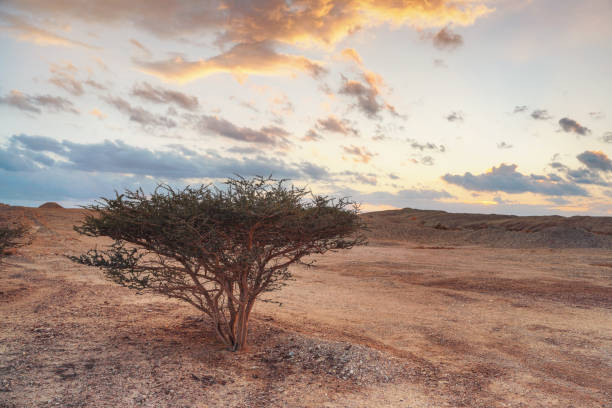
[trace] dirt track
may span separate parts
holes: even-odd
[[[295,280],[271,298],[283,304],[258,303],[251,327],[251,350],[238,354],[224,352],[193,308],[159,297],[141,296],[102,280],[98,271],[70,263],[62,254],[77,253],[97,243],[70,231],[80,214],[79,210],[12,210],[11,216],[27,219],[36,230],[34,243],[9,259],[0,273],[0,407],[228,407],[324,407],[612,407],[612,255],[605,249],[510,249],[469,246],[451,247],[444,243],[429,246],[405,241],[374,242],[371,246],[320,257],[316,269],[294,268]]]

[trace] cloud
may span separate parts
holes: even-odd
[[[359,131],[351,126],[351,123],[347,120],[341,120],[334,116],[332,114],[326,118],[317,120],[316,128],[320,131],[323,131],[342,134],[346,136],[359,136]]]
[[[440,59],[435,59],[433,60],[434,66],[441,68],[448,68],[448,67],[444,60]]]
[[[95,81],[91,79],[89,79],[84,82],[84,83],[89,86],[98,90],[106,90],[107,88],[106,86]]]
[[[129,116],[130,120],[138,123],[144,127],[152,127],[173,128],[177,126],[175,121],[164,116],[154,114],[139,107],[133,106],[125,100],[119,97],[105,97],[104,100],[113,106],[119,111],[125,115]]]
[[[325,179],[330,177],[330,175],[326,168],[309,162],[303,162],[299,164],[298,163],[297,167],[302,174],[307,176],[312,179],[318,180]]]
[[[463,25],[470,25],[478,18],[492,12],[481,2],[458,3],[444,0],[433,2],[422,0],[403,2],[373,0],[357,1],[345,0],[343,1],[317,2],[300,1],[298,7],[289,5],[281,1],[255,2],[249,3],[250,7],[241,2],[234,1],[228,2],[229,27],[223,38],[233,41],[240,41],[250,37],[259,40],[274,38],[279,41],[291,44],[320,44],[326,46],[333,45],[357,30],[387,23],[394,25],[410,24],[422,27],[438,27],[453,23]]]
[[[3,104],[17,108],[21,110],[36,113],[41,113],[40,109],[34,105],[35,102],[32,97],[26,95],[16,90],[12,90],[10,93],[3,97],[0,97],[0,104]]]
[[[248,75],[290,75],[296,72],[305,72],[316,78],[321,76],[327,71],[320,63],[301,56],[278,53],[273,48],[270,42],[258,42],[256,43],[239,43],[226,52],[206,60],[192,61],[187,61],[179,57],[168,60],[153,62],[136,61],[137,67],[143,72],[160,78],[164,80],[182,83],[190,81],[217,73],[229,73],[235,76],[241,82],[245,80]]]
[[[356,162],[368,163],[376,154],[372,153],[365,147],[359,147],[352,145],[350,147],[344,146],[343,147],[344,152],[355,157],[352,159]]]
[[[152,54],[150,50],[141,43],[138,41],[134,39],[129,39],[130,43],[136,47],[140,52],[143,56],[143,57],[148,59],[152,57]]]
[[[142,82],[142,83],[135,85],[132,90],[131,95],[135,96],[148,101],[160,104],[166,103],[168,104],[172,103],[186,110],[194,111],[199,108],[199,102],[197,97],[185,94],[180,92],[159,87],[155,87],[146,82]]]
[[[445,190],[437,190],[417,188],[409,189],[403,189],[396,192],[377,191],[375,192],[365,193],[349,188],[344,188],[335,193],[341,196],[346,196],[358,202],[379,205],[386,205],[398,208],[413,207],[429,208],[433,201],[456,198]]]
[[[0,11],[0,20],[9,24],[0,27],[0,32],[4,31],[9,33],[19,40],[33,43],[38,45],[45,46],[83,47],[91,49],[97,48],[82,42],[69,39],[53,33],[42,28],[37,24],[36,26],[28,23],[19,17],[14,15],[7,14]]]
[[[464,117],[462,112],[458,111],[453,111],[445,117],[447,121],[452,122],[462,122],[464,121]]]
[[[257,148],[252,146],[244,147],[246,146],[233,146],[229,148],[228,147],[227,151],[233,153],[250,155],[259,153],[261,151]]]
[[[518,105],[514,107],[513,113],[522,113],[528,110],[528,107],[524,105]]]
[[[271,102],[272,106],[271,110],[273,114],[278,115],[286,115],[294,113],[295,109],[294,104],[289,100],[288,95],[282,94],[276,96],[272,98]]]
[[[268,157],[261,155],[247,159],[238,159],[222,156],[215,152],[199,153],[179,145],[167,146],[159,150],[155,150],[129,145],[121,141],[108,141],[86,144],[67,141],[59,141],[49,137],[22,135],[15,135],[10,138],[8,147],[0,149],[0,159],[11,158],[11,160],[0,160],[0,169],[11,172],[23,171],[32,172],[40,172],[42,178],[48,170],[64,170],[91,173],[129,174],[171,179],[212,178],[223,178],[236,174],[247,176],[273,174],[278,177],[314,179],[326,178],[329,174],[325,168],[308,162],[289,163],[274,157]]]
[[[573,169],[567,168],[561,170],[565,172],[565,176],[570,180],[575,183],[589,185],[612,186],[612,184],[601,175],[598,171],[594,171],[590,169],[582,167],[584,168]]]
[[[58,153],[63,153],[64,150],[60,143],[52,139],[38,136],[18,135],[20,136],[13,136],[9,141],[9,145],[6,149],[0,148],[0,170],[12,171],[35,171],[55,164],[55,160],[43,152]]]
[[[238,159],[220,156],[214,152],[200,154],[186,149],[167,147],[161,150],[148,150],[116,142],[105,142],[101,143],[81,144],[58,142],[63,149],[60,154],[63,162],[51,160],[47,154],[30,150],[14,141],[7,149],[0,148],[0,197],[5,200],[42,201],[60,201],[67,200],[79,204],[99,198],[113,196],[115,191],[122,191],[126,188],[135,189],[141,187],[146,191],[151,191],[161,182],[180,187],[194,183],[193,178],[211,178],[224,179],[235,174],[250,176],[271,174],[280,178],[311,180],[326,176],[326,169],[308,162],[289,163],[273,157],[259,156],[249,159]]]
[[[419,143],[417,140],[413,139],[407,139],[407,141],[411,143],[410,146],[414,149],[416,149],[422,151],[429,150],[441,152],[445,152],[446,150],[445,146],[441,144],[439,145],[429,142],[423,143]]]
[[[605,113],[604,113],[600,111],[595,111],[597,112],[589,112],[589,116],[592,118],[597,120],[602,119],[606,117]]]
[[[25,94],[17,90],[13,90],[4,97],[0,97],[0,104],[4,104],[25,111],[39,114],[42,110],[39,108],[44,108],[49,112],[57,113],[62,112],[66,112],[75,114],[79,114],[78,110],[75,109],[73,103],[65,98],[48,95],[31,95]]]
[[[4,0],[5,4],[14,9],[63,23],[84,22],[89,25],[98,24],[105,27],[122,24],[144,29],[161,38],[181,40],[189,37],[194,38],[213,37],[221,47],[234,46],[229,51],[206,60],[194,61],[173,60],[137,63],[141,70],[167,80],[183,82],[220,72],[231,73],[241,80],[250,74],[276,75],[304,71],[319,77],[324,71],[321,65],[302,56],[279,53],[273,49],[285,45],[331,49],[334,45],[357,31],[385,25],[396,27],[403,25],[421,28],[470,25],[493,10],[486,6],[487,0],[414,0],[410,1],[350,0],[311,1],[256,0],[252,1],[230,0],[221,2],[190,0],[175,2],[136,0],[122,2],[86,4],[79,0],[64,0],[58,3],[45,0]],[[54,41],[64,45],[88,45],[39,32],[38,37],[44,37],[46,42]]]
[[[430,142],[420,143],[414,139],[406,139],[410,143],[410,147],[421,152],[421,153],[426,151],[443,153],[446,151],[446,147],[442,144],[438,145]],[[408,160],[414,164],[421,164],[427,166],[433,166],[435,163],[435,159],[429,155],[424,156],[410,159]]]
[[[380,98],[381,90],[385,85],[382,77],[374,72],[364,70],[361,75],[364,82],[348,79],[342,75],[342,84],[338,93],[355,98],[357,101],[356,107],[364,113],[368,118],[378,118],[381,111],[386,110],[395,116],[399,116],[394,107]]]
[[[513,148],[513,145],[510,144],[505,142],[506,141],[503,141],[499,143],[498,142],[497,147],[500,149],[508,149]]]
[[[551,197],[547,199],[549,200],[548,201],[554,204],[559,205],[561,206],[570,204],[572,202],[562,197]]]
[[[4,200],[12,201],[26,205],[38,205],[46,201],[67,202],[71,204],[84,204],[102,197],[113,197],[115,191],[122,191],[127,188],[134,190],[141,187],[146,191],[152,191],[156,185],[156,180],[135,176],[128,176],[119,174],[99,173],[90,173],[56,168],[34,171],[8,171],[0,168],[0,196]]]
[[[66,149],[61,142],[51,138],[42,136],[32,136],[24,134],[16,135],[11,137],[10,141],[12,144],[17,143],[29,150],[37,152],[50,152],[60,154],[66,151]]]
[[[486,173],[475,175],[469,172],[459,175],[446,174],[441,178],[448,183],[457,185],[469,190],[478,191],[505,192],[511,194],[517,194],[529,192],[549,196],[588,196],[588,192],[581,187],[573,183],[550,176],[534,175],[526,175],[516,171],[517,165],[500,164],[499,167],[494,167]]]
[[[357,31],[386,24],[396,27],[405,24],[421,27],[441,27],[449,24],[470,25],[477,19],[494,11],[485,5],[487,0],[473,0],[457,2],[453,0],[418,0],[407,2],[368,0],[346,0],[285,2],[281,0],[257,0],[246,2],[239,0],[216,2],[190,0],[168,3],[142,0],[86,5],[79,0],[64,0],[60,3],[41,0],[4,0],[8,7],[61,23],[73,23],[75,20],[107,27],[111,24],[128,24],[147,30],[158,37],[176,39],[214,37],[217,45],[229,50],[209,58],[194,60],[175,58],[166,60],[150,61],[150,52],[135,39],[130,42],[142,52],[141,59],[135,61],[137,68],[146,73],[168,81],[183,83],[218,73],[229,73],[242,83],[250,75],[293,75],[303,71],[318,79],[327,72],[323,65],[304,56],[278,51],[284,44],[301,48],[314,46],[329,49],[343,39]],[[40,32],[35,37],[64,45],[88,45]],[[25,31],[34,32],[36,27],[30,26]],[[390,112],[394,112],[393,106],[385,106]]]
[[[341,56],[346,59],[351,60],[359,65],[363,65],[363,61],[361,57],[355,49],[351,48],[346,48],[341,52]]]
[[[532,112],[530,116],[534,119],[537,120],[548,120],[552,118],[552,117],[548,112],[547,110],[541,109],[537,109]]]
[[[48,95],[37,95],[32,97],[36,104],[40,106],[45,107],[48,111],[53,112],[67,112],[75,114],[79,114],[78,110],[75,109],[72,102],[64,98],[60,97],[56,97]]]
[[[431,156],[427,155],[429,156],[424,156],[416,158],[412,158],[408,160],[414,164],[421,164],[427,166],[433,166],[435,163],[435,159]]]
[[[95,57],[94,60],[100,69],[104,70],[102,71],[110,72],[110,70],[103,60],[98,57]]]
[[[240,100],[239,105],[256,113],[260,113],[259,109],[257,108],[256,107],[254,102],[250,101],[241,101]],[[230,99],[235,99],[234,97],[230,97]]]
[[[463,45],[463,38],[461,35],[453,33],[449,26],[442,28],[439,32],[432,37],[432,41],[434,46],[439,49],[444,50],[453,50]]]
[[[302,140],[307,142],[312,141],[318,141],[323,139],[323,138],[319,133],[312,129],[309,129],[306,133],[302,139]]]
[[[61,88],[75,96],[81,96],[84,92],[83,86],[80,81],[78,81],[72,77],[65,75],[56,75],[49,79],[49,82]]]
[[[429,156],[425,156],[420,159],[420,163],[427,166],[433,166],[435,163],[435,161],[433,157]]]
[[[180,37],[185,34],[192,33],[201,33],[213,28],[220,28],[220,20],[224,15],[215,2],[186,1],[175,3],[170,5],[166,2],[152,2],[148,0],[135,0],[127,2],[116,2],[111,4],[104,2],[86,4],[79,0],[65,0],[61,2],[51,2],[43,0],[3,0],[3,3],[15,9],[30,13],[54,18],[63,22],[78,20],[91,24],[101,24],[105,25],[127,23],[144,29],[160,37]]]
[[[608,156],[604,153],[600,151],[585,151],[577,156],[577,159],[587,167],[592,170],[599,171],[608,172],[612,172],[612,162]]]
[[[612,143],[612,132],[606,132],[602,137],[602,141],[606,143]]]
[[[287,162],[272,156],[259,155],[255,157],[238,159],[221,155],[213,151],[201,153],[180,145],[170,145],[157,149],[151,149],[129,145],[120,141],[106,141],[95,143],[78,143],[46,137],[23,135],[11,136],[6,147],[0,147],[0,196],[4,199],[33,199],[32,191],[36,192],[35,198],[39,200],[80,199],[94,199],[98,197],[112,195],[114,190],[142,187],[148,192],[159,182],[183,185],[199,178],[213,178],[223,179],[236,173],[247,176],[272,174],[277,177],[306,180],[321,180],[349,176],[354,181],[372,185],[376,185],[376,175],[372,173],[363,174],[354,172],[343,174],[330,174],[326,168],[311,162]],[[445,191],[418,189],[405,189],[395,193],[381,192],[362,194],[350,189],[345,195],[357,195],[356,199],[407,204],[410,200],[434,200],[453,197]]]
[[[290,135],[285,129],[275,126],[265,126],[257,130],[247,127],[241,127],[234,124],[225,119],[213,116],[202,115],[197,122],[196,127],[199,132],[203,134],[214,134],[231,139],[250,143],[286,147],[288,143],[287,137]]]
[[[73,64],[69,63],[64,65],[51,64],[50,71],[52,75],[49,82],[76,96],[83,95],[85,91],[83,84],[84,84],[98,90],[106,90],[107,87],[92,79],[89,79],[83,82],[75,78],[78,70]]]
[[[604,172],[600,171],[600,169],[594,168],[582,167],[577,169],[573,169],[560,162],[553,162],[549,165],[568,180],[574,183],[588,185],[593,185],[610,186],[611,184],[606,178]],[[562,180],[560,177],[554,174],[549,174],[550,178],[556,177],[558,180]],[[591,158],[587,155],[583,156],[585,161]],[[580,156],[589,152],[585,152],[578,156]],[[605,165],[605,159],[603,163]]]
[[[581,125],[574,120],[566,117],[559,120],[559,124],[564,132],[568,133],[572,132],[581,135],[586,135],[591,133],[591,130]]]
[[[347,36],[361,29],[387,24],[397,26],[405,24],[421,27],[441,27],[449,24],[468,25],[493,11],[485,5],[485,0],[456,1],[448,0],[381,1],[377,0],[334,0],[325,2],[300,0],[290,3],[278,0],[250,1],[229,0],[222,3],[222,7],[216,2],[204,2],[195,0],[170,3],[139,0],[113,3],[112,8],[106,3],[85,4],[78,0],[65,0],[59,3],[42,0],[5,0],[6,3],[17,9],[69,20],[74,19],[100,24],[119,23],[131,23],[161,37],[181,38],[188,34],[203,34],[214,30],[224,42],[262,41],[271,39],[288,44],[317,45],[329,46],[338,42]]]
[[[93,108],[89,113],[94,116],[101,120],[105,119],[108,116],[104,114],[101,111],[96,108]]]
[[[357,183],[372,185],[377,185],[377,175],[373,173],[369,173],[365,174],[353,171],[344,171],[335,175],[343,178],[347,176],[350,178],[350,182],[354,184]],[[346,182],[346,179],[343,180]]]
[[[547,120],[552,119],[552,117],[548,112],[546,109],[537,109],[532,112],[531,113],[531,117],[535,119],[536,120]]]

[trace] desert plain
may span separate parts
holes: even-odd
[[[85,214],[83,209],[0,207],[0,216],[31,226],[32,243],[13,252],[0,267],[0,407],[526,407],[612,407],[612,217],[519,217],[453,214],[408,209],[363,214],[370,227],[369,245],[318,257],[314,268],[293,267],[294,279],[280,291],[267,294],[256,306],[251,320],[249,350],[239,353],[227,352],[216,340],[208,323],[191,306],[159,296],[139,294],[106,281],[99,270],[74,264],[67,257],[110,242],[78,235],[72,228]]]

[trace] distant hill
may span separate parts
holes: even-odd
[[[443,211],[435,211],[406,208],[399,210],[392,210],[367,213],[361,215],[372,230],[368,233],[370,240],[396,240],[435,245],[480,245],[496,247],[520,248],[537,247],[560,248],[612,248],[612,217],[600,217],[578,216],[571,217],[553,216],[520,216],[484,214],[450,213]]]
[[[571,217],[553,216],[520,216],[484,214],[450,213],[443,211],[422,210],[407,208],[399,210],[393,210],[365,213],[361,215],[370,228],[366,235],[372,243],[406,242],[431,247],[467,246],[471,245],[501,248],[597,248],[612,249],[612,217],[600,217],[578,216]],[[51,202],[41,205],[38,209],[18,206],[0,206],[0,219],[18,219],[26,225],[43,227],[47,221],[53,219],[57,227],[66,228],[61,232],[72,233],[72,226],[80,221],[90,211],[81,209],[63,209],[59,204]],[[49,209],[61,209],[61,211],[45,211]]]
[[[38,208],[53,209],[62,209],[63,207],[57,203],[55,202],[46,202],[38,207]]]

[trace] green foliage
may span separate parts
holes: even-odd
[[[26,240],[28,232],[28,228],[22,225],[11,226],[5,225],[0,227],[0,263],[5,256],[7,250],[15,248],[20,247],[28,243]]]
[[[210,186],[188,187],[180,191],[162,184],[149,196],[141,190],[127,191],[111,199],[107,198],[89,207],[95,213],[74,229],[85,235],[110,237],[116,242],[106,251],[95,250],[71,259],[77,262],[102,268],[109,279],[121,285],[142,291],[159,293],[188,302],[212,318],[220,339],[234,350],[242,349],[246,343],[246,326],[254,301],[261,293],[277,289],[290,277],[289,265],[302,262],[307,255],[322,254],[330,250],[347,249],[366,243],[360,232],[365,227],[358,214],[358,207],[348,200],[312,195],[308,189],[285,186],[285,181],[259,177],[248,179],[240,177],[227,180],[225,190]]]

